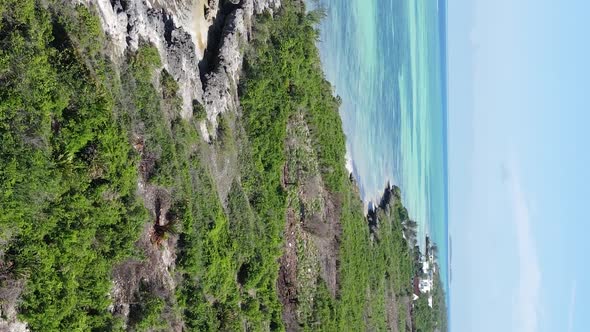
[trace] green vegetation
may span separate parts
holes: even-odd
[[[394,295],[399,301],[402,297],[411,295],[411,281],[414,274],[412,252],[402,236],[402,220],[399,215],[404,215],[406,209],[401,206],[399,196],[394,196],[391,202],[378,211],[376,217],[379,221],[379,225],[375,232],[371,235],[365,216],[361,213],[362,207],[356,192],[351,191],[343,203],[343,214],[341,219],[343,231],[341,251],[341,290],[340,299],[337,303],[338,313],[336,317],[340,329],[351,327],[355,330],[374,329],[386,330],[387,316],[387,310],[386,306],[396,302],[390,299]]]
[[[224,205],[217,196],[217,190],[206,163],[208,159],[207,146],[199,137],[196,125],[180,118],[177,107],[160,106],[158,89],[153,84],[159,61],[156,48],[145,45],[130,60],[130,68],[127,80],[137,114],[129,113],[133,128],[144,128],[138,134],[145,139],[144,154],[152,157],[155,165],[148,175],[149,182],[172,193],[171,213],[180,223],[179,242],[177,250],[177,267],[182,281],[175,294],[187,328],[197,331],[238,330],[244,327],[259,329],[272,324],[280,326],[280,307],[274,291],[277,270],[276,259],[280,253],[278,247],[280,230],[277,224],[274,235],[268,234],[269,228],[264,227],[260,216],[251,209],[249,201],[239,182],[234,181]],[[235,147],[232,129],[226,116],[220,116],[216,144],[212,145],[219,154],[227,154]],[[160,79],[163,91],[170,96],[176,96],[175,85]],[[265,235],[274,242],[257,242]]]
[[[297,1],[285,1],[277,15],[256,17],[252,43],[248,48],[239,93],[242,109],[218,116],[217,140],[208,145],[200,136],[199,123],[207,118],[205,108],[195,101],[193,118],[182,119],[178,82],[163,68],[156,47],[146,44],[127,54],[120,66],[115,66],[104,53],[105,38],[96,15],[84,6],[69,6],[57,1],[7,0],[0,3],[0,209],[0,289],[9,278],[26,281],[17,311],[32,331],[160,331],[170,330],[177,318],[188,331],[281,330],[285,329],[277,286],[287,212],[304,210],[296,219],[302,223],[315,216],[323,223],[329,214],[339,223],[336,231],[338,284],[333,286],[321,276],[320,247],[297,242],[299,286],[298,323],[305,330],[384,330],[392,324],[405,331],[411,293],[416,253],[403,237],[409,223],[398,189],[370,221],[379,220],[371,229],[357,191],[345,169],[345,140],[338,111],[340,100],[332,95],[332,88],[323,76],[316,44],[318,36],[315,26],[322,12],[306,12]],[[163,269],[176,286],[170,290],[157,281],[141,278],[120,291],[130,293],[128,318],[113,312],[114,271],[129,261],[144,269]],[[435,322],[443,322],[444,295],[436,295],[434,313],[416,302],[415,329],[429,332]],[[303,183],[286,184],[284,168],[299,170],[319,190],[309,197],[299,197]],[[292,147],[288,153],[288,126],[298,116],[301,121],[293,132],[306,139],[305,145]],[[177,259],[171,268],[148,265],[169,249]],[[312,239],[298,228],[298,239]],[[390,313],[392,306],[398,309],[396,318]]]
[[[166,331],[167,326],[164,321],[161,320],[161,315],[166,303],[163,299],[156,296],[150,292],[147,284],[141,284],[139,288],[138,301],[134,304],[130,306],[129,323],[130,330],[139,331]]]
[[[448,327],[447,322],[447,310],[445,296],[440,283],[440,276],[437,274],[434,275],[434,290],[432,295],[433,299],[433,306],[431,309],[428,305],[428,301],[425,295],[415,302],[414,313],[414,318],[416,331],[419,332],[434,331],[436,327],[441,331],[446,331]]]
[[[193,106],[193,115],[196,120],[199,121],[205,120],[207,115],[204,106],[197,102],[195,102]]]
[[[302,303],[305,320],[299,322],[308,330],[361,330],[372,329],[385,330],[388,323],[394,325],[398,322],[388,322],[387,309],[405,297],[410,302],[416,253],[412,243],[408,244],[402,235],[408,232],[404,225],[411,224],[406,210],[401,204],[399,189],[395,188],[390,202],[380,209],[375,217],[379,222],[379,228],[371,234],[358,193],[350,181],[344,168],[345,140],[338,113],[339,99],[332,96],[332,88],[322,75],[316,43],[318,35],[315,25],[323,13],[315,11],[307,13],[296,4],[285,2],[279,14],[272,19],[267,16],[260,18],[255,31],[253,46],[246,58],[246,76],[243,84],[241,99],[244,111],[245,125],[250,138],[255,156],[261,156],[253,162],[261,172],[273,177],[267,192],[281,192],[279,181],[282,167],[286,161],[284,156],[287,121],[298,112],[303,113],[311,134],[312,143],[320,165],[320,173],[328,189],[339,201],[341,209],[339,217],[342,229],[340,253],[340,290],[337,299],[331,296],[322,280],[318,280],[315,301],[311,306],[306,302]],[[405,327],[406,308],[409,315],[409,308],[400,306],[398,315],[399,326]],[[303,154],[295,158],[301,163],[308,163],[311,156]]]
[[[287,119],[298,110],[304,110],[312,133],[314,148],[318,157],[322,175],[329,189],[334,192],[343,191],[343,184],[348,177],[345,168],[345,138],[343,134],[338,109],[340,100],[332,95],[332,86],[325,79],[321,70],[319,55],[315,43],[318,37],[318,31],[314,28],[318,16],[313,12],[305,15],[296,3],[286,2],[280,11],[280,15],[273,18],[268,15],[260,17],[256,25],[256,36],[247,55],[245,67],[246,76],[243,81],[241,101],[244,109],[245,126],[248,132],[254,153],[263,158],[254,161],[257,168],[269,174],[274,174],[278,177],[280,173],[276,171],[284,162],[283,147],[285,138]]]
[[[0,229],[3,234],[12,234],[3,258],[12,265],[13,273],[28,279],[19,312],[33,330],[53,331],[105,329],[116,325],[116,319],[108,312],[111,265],[132,253],[139,227],[145,219],[145,211],[135,196],[137,158],[128,143],[126,128],[117,124],[112,111],[115,100],[103,83],[112,70],[97,53],[95,40],[101,40],[102,34],[98,20],[83,7],[61,11],[51,6],[49,11],[35,5],[34,1],[4,1],[0,7],[2,15],[0,39],[0,78],[2,85],[0,92],[0,202]],[[63,30],[71,28],[72,34],[62,35]]]

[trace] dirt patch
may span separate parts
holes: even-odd
[[[340,201],[337,196],[333,195],[326,190],[311,139],[311,134],[302,111],[294,115],[289,121],[287,128],[286,150],[287,160],[284,171],[283,178],[283,186],[291,186],[296,188],[299,204],[299,211],[303,230],[309,235],[317,251],[317,259],[320,265],[321,277],[325,282],[331,294],[336,297],[338,288],[338,274],[339,266],[338,255],[340,246],[339,241],[341,233],[340,217],[341,207]]]
[[[21,332],[28,331],[26,323],[18,320],[17,317],[17,311],[18,301],[24,287],[25,281],[13,279],[9,274],[0,276],[0,331],[8,331]],[[7,262],[0,261],[0,271],[6,263]]]
[[[154,225],[150,223],[145,225],[140,239],[137,244],[138,249],[142,252],[145,258],[143,260],[131,259],[124,262],[116,266],[113,270],[113,288],[111,294],[113,302],[111,310],[114,314],[123,317],[126,321],[129,317],[131,306],[140,300],[138,298],[141,284],[148,286],[151,294],[163,299],[168,303],[174,303],[175,299],[174,295],[175,283],[173,276],[175,256],[174,249],[176,245],[177,237],[171,236],[159,246],[154,245],[150,235]],[[182,322],[172,313],[164,313],[166,319],[169,323],[172,331],[182,331]]]
[[[406,312],[405,315],[406,319],[405,326],[406,331],[412,331],[412,301],[409,296],[405,296],[400,299],[403,308]]]
[[[205,16],[205,6],[208,4],[206,0],[195,0],[192,9],[193,22],[195,31],[198,51],[201,58],[202,58],[207,44],[207,37],[209,25],[210,24],[207,20]]]
[[[140,287],[147,288],[151,294],[166,301],[168,308],[175,305],[175,286],[174,273],[176,256],[175,252],[178,236],[167,230],[175,223],[170,213],[172,198],[172,193],[164,188],[150,184],[148,180],[153,171],[155,157],[144,151],[144,138],[137,136],[133,143],[133,147],[141,156],[137,194],[142,198],[145,208],[150,212],[150,219],[145,223],[139,239],[136,243],[136,247],[143,257],[139,259],[135,258],[126,260],[113,268],[113,287],[111,293],[113,303],[109,310],[115,315],[121,317],[128,323],[132,306],[140,301]],[[183,323],[171,310],[165,310],[162,319],[168,322],[171,331],[182,331]]]
[[[291,118],[287,127],[287,138],[285,146],[287,159],[283,169],[282,186],[289,194],[284,237],[284,252],[279,261],[279,276],[277,284],[280,299],[283,305],[283,320],[287,331],[297,331],[301,329],[302,324],[310,319],[314,305],[318,284],[323,280],[332,296],[336,298],[338,291],[339,252],[341,231],[340,219],[341,205],[338,198],[327,191],[320,173],[316,155],[312,147],[311,136],[303,115],[299,113]]]
[[[395,294],[393,290],[390,289],[386,291],[386,314],[387,326],[389,331],[398,332],[406,332],[404,331],[399,331],[399,322],[398,324],[399,316],[399,309],[397,300]]]
[[[17,315],[17,309],[20,297],[25,285],[25,276],[15,271],[13,262],[6,259],[4,251],[12,237],[12,233],[5,228],[1,230],[0,235],[0,331],[8,331],[21,332],[28,331],[26,323],[18,320]]]
[[[297,275],[298,259],[297,255],[296,230],[298,219],[292,209],[288,209],[286,218],[285,239],[285,245],[283,255],[279,260],[279,275],[277,281],[277,287],[280,300],[283,306],[283,321],[287,331],[299,331],[299,326],[297,316],[297,307],[298,303],[297,290]]]
[[[338,281],[339,265],[339,254],[341,230],[340,217],[340,213],[341,209],[339,201],[329,194],[325,202],[324,215],[322,219],[318,219],[314,218],[310,220],[304,220],[304,229],[311,232],[314,243],[318,250],[318,257],[320,265],[321,277],[325,281],[329,291],[333,297],[337,296],[339,285]],[[321,233],[314,232],[321,229]]]
[[[218,115],[217,121],[218,125],[217,131],[210,137],[211,141],[207,144],[203,146],[204,160],[208,160],[208,164],[211,175],[215,183],[218,195],[224,207],[232,185],[236,179],[239,179],[240,171],[240,158],[239,154],[242,150],[241,144],[247,144],[242,141],[246,139],[244,130],[240,125],[236,114],[229,112]]]

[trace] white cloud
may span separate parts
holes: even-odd
[[[518,287],[516,312],[517,322],[517,331],[526,332],[534,332],[538,330],[539,293],[540,292],[541,276],[538,260],[536,247],[531,227],[531,221],[527,199],[523,190],[521,180],[514,162],[508,165],[509,176],[507,182],[509,192],[509,196],[512,206],[513,220],[515,224],[518,244],[519,272],[519,282]]]
[[[568,325],[568,331],[571,332],[573,331],[574,317],[576,301],[576,290],[577,284],[574,280],[571,290],[570,302],[568,312],[569,310]]]

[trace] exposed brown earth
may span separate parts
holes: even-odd
[[[288,331],[298,331],[304,318],[300,306],[304,305],[309,306],[313,305],[315,291],[319,277],[323,280],[334,298],[338,294],[338,275],[339,265],[338,258],[341,229],[340,220],[340,203],[338,198],[326,190],[321,177],[314,152],[311,145],[309,130],[301,112],[292,118],[288,125],[288,138],[286,142],[287,158],[282,177],[283,188],[292,193],[287,210],[284,242],[284,253],[280,260],[279,278],[277,285],[280,299],[283,305],[283,320]]]
[[[387,313],[386,311],[387,326],[389,331],[398,332],[406,332],[404,331],[399,331],[398,318],[399,320],[399,309],[397,300],[395,294],[392,290],[386,290],[386,307]]]
[[[338,279],[339,265],[339,249],[340,245],[339,241],[341,234],[340,214],[341,208],[338,200],[330,195],[326,201],[325,212],[325,219],[320,221],[316,219],[313,223],[322,225],[325,230],[323,234],[312,237],[318,250],[321,270],[321,275],[333,297],[337,296],[339,285]],[[310,227],[312,222],[304,222],[305,228]]]
[[[127,322],[135,304],[139,301],[140,287],[148,288],[150,293],[161,298],[172,304],[175,300],[174,291],[175,287],[174,272],[176,256],[175,250],[178,237],[168,229],[175,222],[169,212],[171,204],[171,194],[168,190],[148,183],[148,179],[154,168],[154,158],[143,150],[143,139],[139,137],[135,140],[134,147],[142,158],[139,167],[138,194],[143,200],[144,206],[149,212],[153,222],[145,224],[140,237],[136,244],[137,249],[143,254],[143,259],[128,259],[113,268],[113,288],[111,292],[113,303],[111,310],[114,314],[123,318]],[[173,312],[165,312],[164,314],[172,331],[182,331],[183,325],[180,319]]]
[[[285,241],[284,254],[279,260],[279,274],[277,282],[277,286],[280,300],[283,306],[283,321],[287,331],[297,331],[299,328],[297,317],[297,306],[298,302],[297,293],[297,268],[298,260],[297,255],[296,230],[298,219],[295,215],[295,211],[288,209],[287,214],[285,232]]]

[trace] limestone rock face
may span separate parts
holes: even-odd
[[[271,13],[279,7],[281,3],[277,0],[229,0],[225,5],[229,3],[236,7],[222,19],[223,24],[219,41],[218,57],[212,60],[211,71],[203,75],[204,92],[203,97],[204,106],[207,112],[207,117],[213,128],[217,128],[217,115],[224,112],[236,110],[239,104],[237,89],[243,62],[243,47],[249,40],[251,33],[252,15],[266,11]],[[201,130],[206,140],[210,139],[209,134],[215,137],[215,131],[208,133],[203,123]]]
[[[199,61],[204,51],[203,34],[206,34],[207,25],[204,16],[198,17],[194,11],[195,3],[202,0],[172,1],[162,2],[147,0],[74,0],[85,4],[90,7],[94,6],[98,11],[103,29],[110,42],[109,48],[114,62],[120,62],[127,49],[136,50],[142,42],[151,43],[158,49],[163,65],[179,84],[179,92],[183,102],[182,116],[189,119],[192,114],[193,101],[202,101],[202,85],[199,74],[198,67]]]
[[[246,29],[244,23],[244,9],[238,9],[228,15],[224,28],[217,62],[213,71],[205,75],[204,105],[207,112],[208,120],[216,126],[217,118],[217,114],[230,110],[235,110],[238,104],[237,85],[243,60],[243,55],[240,49],[240,44],[246,41]]]
[[[101,24],[109,41],[108,49],[114,62],[120,63],[128,49],[134,51],[144,42],[151,43],[158,49],[163,66],[178,83],[183,106],[181,114],[183,118],[188,119],[192,116],[194,104],[199,103],[203,105],[207,113],[207,120],[201,122],[201,130],[206,140],[210,140],[210,135],[207,128],[216,128],[218,114],[228,111],[236,110],[239,105],[237,97],[237,88],[243,60],[243,49],[250,37],[252,16],[267,11],[272,14],[280,5],[280,0],[69,0],[75,3],[81,3],[96,8],[101,20]],[[217,56],[205,59],[207,53]],[[215,136],[215,129],[211,134]],[[206,121],[210,123],[208,127]]]

